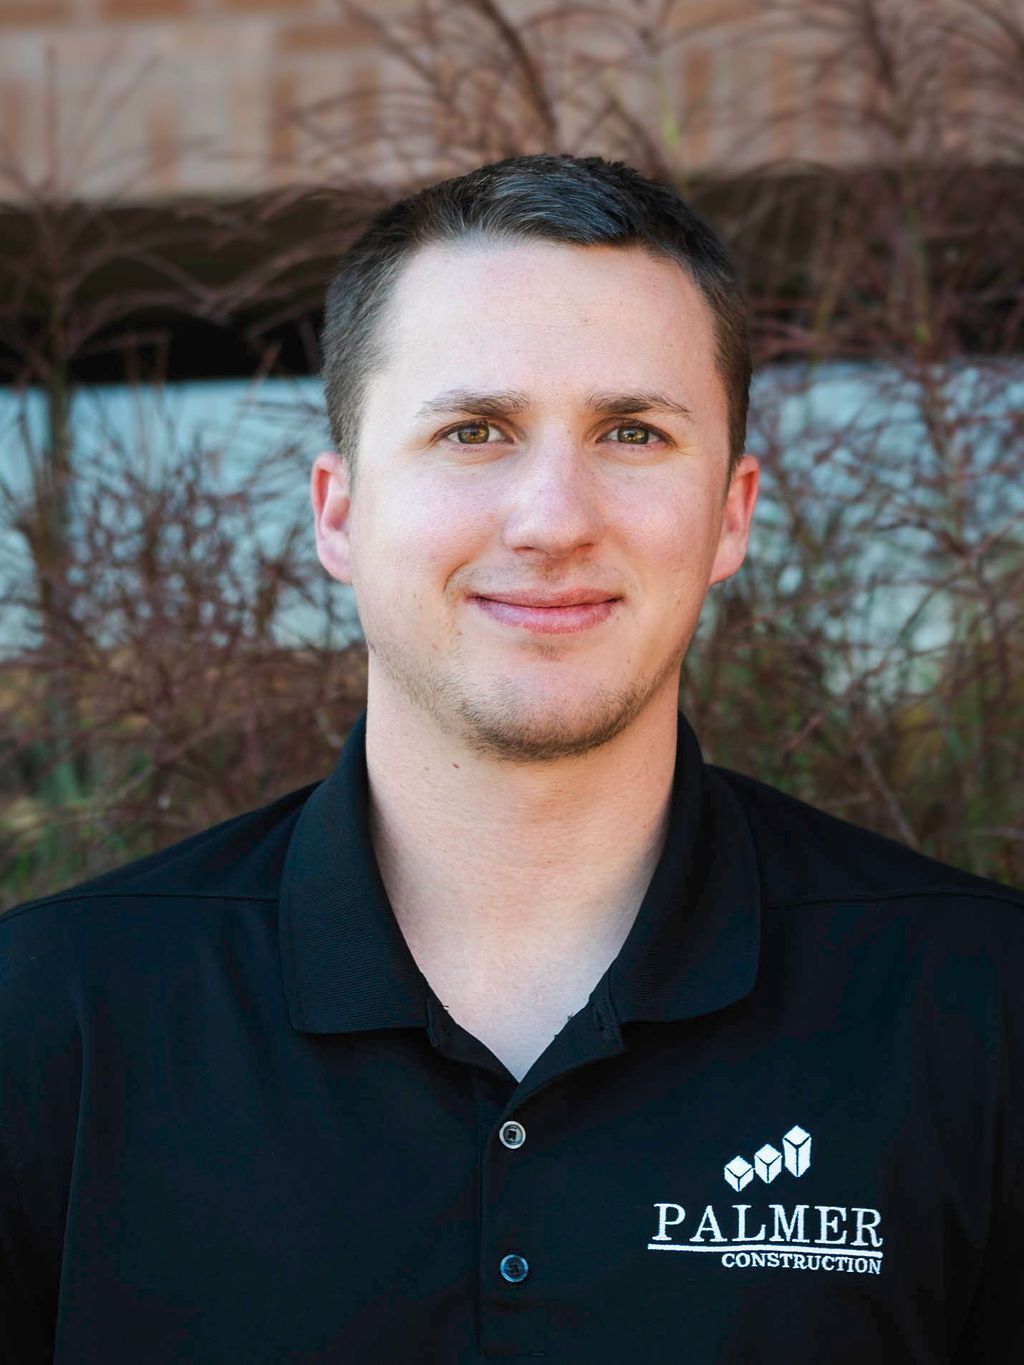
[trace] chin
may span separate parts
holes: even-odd
[[[575,691],[571,682],[557,691],[531,696],[528,689],[503,680],[484,697],[463,695],[458,706],[461,732],[471,747],[484,754],[513,761],[547,761],[586,753],[615,739],[634,720],[649,697],[648,689],[632,685],[618,690],[586,688]]]

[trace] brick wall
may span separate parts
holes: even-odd
[[[457,79],[458,99],[453,113],[409,94],[412,77],[365,27],[343,17],[335,0],[0,0],[0,132],[14,162],[14,174],[0,175],[0,200],[17,201],[27,194],[20,176],[37,185],[49,180],[87,196],[112,194],[129,201],[168,198],[182,192],[243,193],[301,179],[385,178],[438,166],[438,150],[448,153],[452,172],[505,152],[500,123],[525,126],[509,86],[494,87],[502,73],[471,62]],[[624,59],[609,78],[644,127],[673,141],[676,162],[689,170],[745,167],[774,157],[861,161],[872,153],[853,120],[827,122],[815,111],[809,83],[812,36],[773,38],[751,27],[759,10],[752,0],[685,0],[675,6],[673,31],[661,35],[649,65]],[[569,73],[586,85],[585,52],[599,58],[623,49],[624,23],[589,24],[576,15],[567,40],[585,53]],[[607,150],[599,138],[581,142],[590,115],[559,98],[563,145],[582,151]],[[459,31],[460,7],[448,4],[443,46],[449,66],[468,55],[474,35]],[[830,80],[835,101],[862,99],[855,64],[839,62]],[[955,130],[964,149],[980,154],[974,106],[956,90],[960,113]],[[411,0],[367,0],[373,14],[408,24],[418,8]],[[550,6],[542,0],[505,0],[505,10],[520,23]],[[367,141],[382,116],[405,122],[402,136]],[[548,25],[537,46],[551,58],[567,35]],[[294,110],[320,101],[319,110],[302,122]],[[468,146],[458,141],[470,126],[481,134]],[[348,102],[331,112],[324,103],[340,96]],[[638,13],[624,0],[620,18]]]

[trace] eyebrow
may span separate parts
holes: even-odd
[[[520,391],[486,392],[457,388],[446,391],[423,403],[416,413],[416,420],[451,412],[471,412],[487,418],[499,419],[528,412],[531,405],[528,396]],[[692,411],[685,404],[662,393],[653,391],[636,391],[628,393],[592,392],[584,398],[584,407],[588,412],[605,416],[619,415],[623,416],[651,412],[664,412],[694,423]]]

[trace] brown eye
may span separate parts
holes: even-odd
[[[490,428],[490,423],[481,421],[462,424],[447,434],[452,435],[458,435],[467,430],[471,431],[484,432],[483,440],[458,441],[462,444],[480,444],[487,443],[487,433]]]
[[[637,441],[629,440],[623,443],[632,444],[648,444],[647,438],[651,433],[652,430],[641,424],[630,424],[628,425],[621,425],[615,430],[639,433],[645,438],[643,441]]]

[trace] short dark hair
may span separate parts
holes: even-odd
[[[400,271],[416,249],[429,244],[471,240],[515,241],[537,239],[578,246],[607,245],[642,247],[682,265],[708,302],[713,320],[717,366],[724,383],[728,407],[730,476],[745,445],[751,366],[746,304],[726,248],[714,230],[667,184],[645,177],[629,165],[600,158],[544,153],[507,158],[426,187],[382,209],[342,255],[326,296],[321,348],[326,407],[332,442],[355,478],[355,458],[368,378],[388,359],[382,315],[393,294]]]

